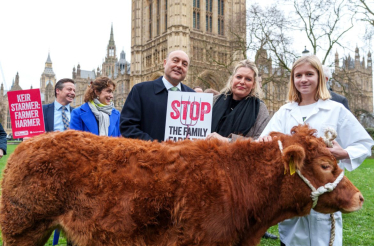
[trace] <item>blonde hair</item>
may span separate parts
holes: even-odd
[[[318,74],[318,81],[316,93],[314,97],[314,98],[317,102],[318,99],[326,100],[331,98],[331,96],[328,90],[326,85],[326,81],[321,62],[320,61],[317,56],[313,55],[309,55],[311,56],[304,56],[298,59],[293,65],[291,72],[289,86],[288,97],[288,101],[291,102],[296,102],[300,103],[302,99],[301,96],[300,92],[296,89],[294,82],[294,74],[296,67],[297,67],[305,63],[309,63],[313,68],[317,70]]]
[[[223,94],[229,95],[232,94],[232,85],[234,77],[239,69],[242,68],[247,68],[251,69],[254,73],[254,84],[252,89],[249,94],[246,98],[250,97],[254,97],[261,98],[262,96],[262,91],[258,82],[258,70],[254,62],[252,62],[248,60],[241,60],[235,67],[231,76],[230,76],[226,85],[221,91],[222,95]]]

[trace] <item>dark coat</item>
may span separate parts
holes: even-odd
[[[162,142],[164,138],[166,119],[168,92],[163,83],[162,78],[161,77],[153,81],[144,82],[134,85],[127,98],[121,113],[120,122],[120,131],[122,135],[127,138],[133,138],[153,141],[155,139]],[[189,92],[193,92],[195,91],[185,85],[181,84],[182,91]]]
[[[90,132],[94,134],[99,135],[98,123],[91,109],[87,102],[81,106],[73,110],[71,114],[70,129]],[[110,123],[108,131],[108,136],[116,137],[120,136],[119,127],[119,119],[120,113],[114,107],[110,116],[109,117]]]
[[[50,104],[43,105],[43,114],[44,118],[45,130],[47,132],[53,132],[54,130],[54,102]],[[70,113],[74,108],[70,106]]]
[[[6,140],[7,135],[5,131],[4,130],[3,126],[2,126],[0,122],[0,150],[1,148],[4,152],[4,155],[6,155],[7,145],[7,138]]]
[[[342,104],[349,110],[350,110],[348,105],[348,101],[345,97],[334,92],[330,90],[331,91],[329,91],[332,97],[331,100],[335,101]]]

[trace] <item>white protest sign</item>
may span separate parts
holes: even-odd
[[[168,97],[165,135],[164,140],[171,140],[176,141],[188,138],[192,140],[197,139],[205,139],[208,134],[211,133],[212,112],[213,104],[213,93],[201,93],[185,92],[169,91]]]

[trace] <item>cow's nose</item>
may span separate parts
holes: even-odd
[[[364,201],[364,198],[362,194],[360,194],[359,197],[361,203],[365,202]]]

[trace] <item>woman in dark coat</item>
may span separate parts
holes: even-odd
[[[231,142],[241,137],[250,137],[255,139],[259,137],[266,125],[269,119],[269,114],[265,104],[259,99],[262,94],[258,78],[258,70],[255,64],[248,60],[243,60],[238,63],[228,81],[226,86],[221,92],[222,94],[215,96],[213,102],[214,102],[212,120],[212,133],[206,137],[209,139],[217,138],[223,141]]]

